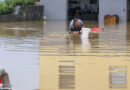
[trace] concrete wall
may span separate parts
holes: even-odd
[[[43,6],[41,5],[29,5],[25,6],[16,6],[14,12],[13,12],[10,14],[6,14],[0,15],[0,22],[5,22],[20,21],[28,21],[37,20],[41,20],[43,16]],[[18,7],[20,8],[17,8]]]
[[[66,20],[67,18],[67,0],[40,0],[41,4],[43,4],[45,8],[44,9],[44,15],[46,16],[47,20]]]
[[[104,16],[107,14],[111,14],[111,15],[115,14],[119,15],[121,23],[122,21],[126,21],[127,17],[127,0],[99,0],[99,20],[100,22],[104,22]]]
[[[37,5],[28,5],[26,6],[21,6],[18,13],[17,17],[19,21],[23,21],[36,20],[40,20],[43,16],[43,6]]]

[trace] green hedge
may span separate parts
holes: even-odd
[[[14,1],[16,5],[24,5],[22,4],[27,5],[31,5],[29,4],[33,5],[35,1],[33,0],[12,0]]]
[[[5,2],[0,2],[0,14],[6,14],[11,13],[14,9],[16,5],[33,5],[34,4],[34,0],[5,0]]]
[[[9,13],[14,9],[14,5],[12,4],[7,5],[6,3],[2,2],[0,2],[0,14],[5,14]]]
[[[23,0],[15,0],[15,4],[17,5],[21,5],[25,3],[24,2]]]
[[[36,2],[33,0],[24,0],[24,4],[27,5],[32,5]]]

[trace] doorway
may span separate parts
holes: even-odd
[[[74,18],[79,18],[83,20],[98,20],[99,10],[99,0],[68,0],[68,20],[72,20]]]
[[[127,20],[130,21],[130,0],[128,0],[127,3]]]

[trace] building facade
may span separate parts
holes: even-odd
[[[97,14],[98,19],[96,20],[103,21],[104,21],[104,16],[107,14],[114,15],[116,15],[114,14],[119,15],[120,19],[120,21],[126,21],[127,19],[127,0],[118,0],[118,3],[117,0],[40,0],[40,3],[44,5],[44,15],[46,16],[47,20],[67,20],[68,18],[68,11],[69,7],[73,7],[77,6],[81,8],[83,10],[85,8],[93,8]],[[76,4],[70,5],[69,1],[70,2],[72,3],[73,2]],[[79,2],[79,4],[77,3],[75,2]],[[88,17],[87,15],[86,17]]]
[[[44,15],[46,16],[47,20],[66,20],[67,18],[67,0],[40,0],[41,4],[45,5],[44,6]]]

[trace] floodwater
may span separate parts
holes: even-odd
[[[0,64],[6,71],[9,75],[9,77],[13,90],[112,90],[110,89],[117,90],[130,90],[129,80],[130,80],[130,39],[130,23],[120,23],[116,25],[104,25],[95,21],[87,21],[84,26],[89,28],[100,27],[105,29],[101,32],[90,32],[89,37],[87,38],[83,38],[76,34],[69,36],[67,31],[68,27],[68,22],[60,21],[48,21],[46,22],[22,22],[16,23],[18,22],[6,23],[0,23],[0,55],[1,59],[0,60]]]
[[[43,34],[43,23],[39,22],[13,22],[11,23],[0,23],[0,58],[1,56],[0,62],[0,66],[2,66],[5,70],[8,73],[11,85],[13,90],[30,90],[39,89],[39,64],[40,42],[40,38]]]

